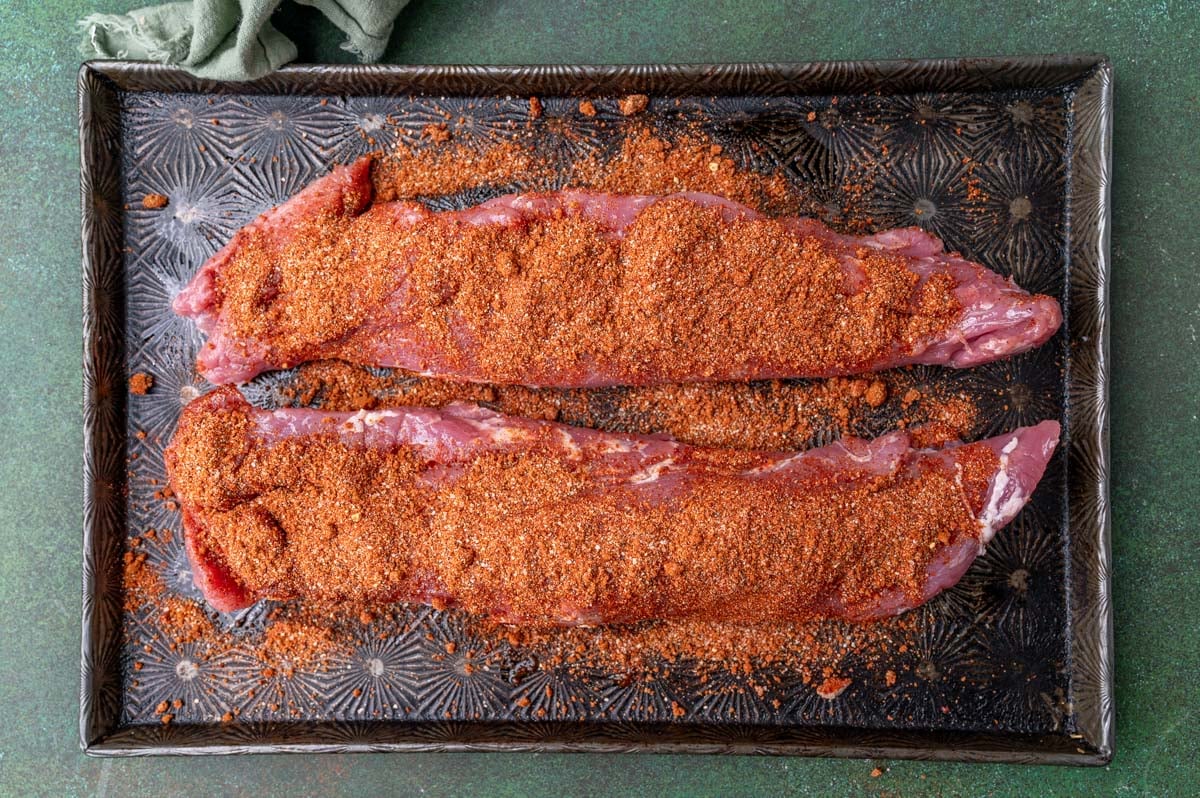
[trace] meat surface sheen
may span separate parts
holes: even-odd
[[[235,611],[263,598],[335,601],[412,601],[460,607],[510,623],[588,625],[674,618],[753,623],[836,617],[860,620],[893,615],[919,605],[956,582],[985,545],[1029,500],[1058,441],[1059,425],[1051,420],[977,443],[916,450],[902,431],[871,440],[848,439],[808,452],[747,452],[687,446],[663,437],[622,435],[506,416],[472,405],[336,413],[310,409],[259,410],[249,405],[234,388],[222,388],[190,403],[166,455],[171,484],[182,505],[187,549],[197,585],[217,610]]]
[[[192,319],[209,338],[198,359],[199,370],[214,384],[242,383],[265,371],[326,357],[468,381],[565,387],[833,376],[914,364],[968,367],[1015,354],[1045,343],[1061,326],[1061,310],[1054,298],[1029,294],[994,272],[943,249],[941,240],[915,227],[857,237],[838,234],[812,218],[773,219],[725,198],[696,192],[664,196],[616,195],[579,191],[503,196],[466,210],[433,213],[414,203],[372,202],[371,161],[364,159],[335,170],[247,226],[207,262],[174,302],[175,312]]]

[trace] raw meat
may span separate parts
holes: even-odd
[[[260,410],[249,405],[234,388],[223,388],[190,403],[166,455],[172,485],[182,507],[195,582],[218,611],[235,611],[263,598],[377,602],[399,600],[459,606],[510,623],[587,625],[671,618],[757,623],[820,617],[867,619],[897,614],[919,605],[956,582],[985,545],[1029,500],[1059,439],[1059,425],[1051,420],[973,444],[914,450],[904,431],[869,441],[849,439],[802,453],[743,452],[687,446],[662,437],[628,436],[500,415],[473,405],[334,413],[311,409]]]
[[[1029,294],[995,273],[944,249],[939,239],[914,227],[859,237],[839,235],[812,218],[767,219],[748,207],[713,195],[629,196],[572,191],[499,197],[465,211],[434,213],[412,203],[372,202],[371,161],[363,159],[329,174],[251,224],[208,261],[174,302],[176,312],[194,320],[209,339],[198,359],[199,370],[215,384],[242,383],[262,372],[321,358],[396,367],[434,376],[500,384],[571,387],[832,376],[920,363],[968,367],[1039,347],[1057,331],[1063,317],[1054,298]],[[557,239],[546,232],[574,224]]]

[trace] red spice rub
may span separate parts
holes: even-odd
[[[600,472],[608,461],[584,448],[577,462],[562,456],[562,429],[547,425],[456,462],[451,471],[411,445],[359,447],[344,440],[336,430],[264,440],[255,429],[260,420],[230,389],[192,403],[167,454],[173,484],[184,505],[195,555],[218,561],[229,577],[254,596],[309,597],[322,600],[451,597],[465,609],[525,622],[602,619],[610,623],[671,616],[717,621],[764,622],[846,613],[893,589],[920,596],[926,582],[926,569],[939,547],[979,533],[978,515],[998,458],[985,443],[954,449],[955,469],[932,463],[885,473],[817,472],[798,478],[745,479],[745,470],[766,463],[758,453],[695,449],[672,454],[689,477],[674,484],[669,499]]]
[[[140,549],[141,538],[135,537],[130,542],[130,548],[123,554],[123,567],[124,607],[127,612],[137,609],[145,602],[158,601],[165,591],[158,574],[148,562],[148,554]]]
[[[648,95],[640,94],[632,94],[621,98],[618,102],[618,107],[622,115],[628,116],[632,116],[640,113],[648,107],[649,101]]]
[[[755,209],[779,214],[798,212],[803,201],[783,176],[743,169],[716,144],[700,133],[691,133],[671,140],[641,125],[623,137],[619,151],[610,158],[586,157],[568,164],[567,185],[620,194],[667,194],[686,191],[705,192],[732,199]],[[557,172],[539,154],[532,139],[481,143],[467,140],[450,145],[432,146],[416,150],[401,146],[381,157],[372,174],[377,199],[388,200],[447,194],[471,188],[521,182],[537,190],[549,190],[556,185]],[[541,115],[541,106],[531,99],[531,119]]]
[[[448,126],[443,122],[438,124],[430,124],[425,126],[422,131],[422,138],[428,137],[432,141],[436,143],[443,143],[450,140],[451,136]]]
[[[390,407],[441,407],[460,400],[484,404],[506,414],[636,434],[666,433],[677,441],[701,446],[782,451],[808,448],[817,432],[835,431],[845,435],[886,426],[909,429],[917,446],[932,447],[972,437],[979,410],[970,398],[941,386],[918,383],[908,371],[885,372],[872,379],[841,378],[813,381],[774,381],[755,383],[678,384],[602,390],[541,389],[457,382],[428,378],[398,369],[383,374],[339,361],[319,361],[301,366],[282,394],[286,403],[309,407],[319,398],[321,408],[335,412]]]
[[[267,341],[273,363],[286,365],[324,356],[364,357],[384,364],[426,356],[420,369],[500,383],[549,384],[637,384],[718,379],[741,375],[818,375],[868,371],[918,347],[950,327],[961,315],[953,277],[938,273],[923,281],[902,254],[863,247],[856,252],[859,277],[851,277],[836,245],[822,237],[798,235],[786,222],[769,218],[723,218],[723,210],[681,198],[665,198],[648,206],[617,236],[594,215],[552,215],[509,224],[462,224],[457,218],[431,214],[415,221],[383,203],[354,218],[320,216],[296,221],[285,241],[262,241],[257,231],[249,232],[238,253],[215,273],[222,323],[232,341]],[[403,303],[388,299],[404,284]]]
[[[794,213],[801,207],[801,199],[782,175],[760,173],[742,168],[716,144],[702,134],[690,133],[670,140],[645,127],[638,127],[622,139],[619,152],[611,157],[602,158],[597,156],[581,159],[570,165],[569,185],[618,194],[668,194],[680,192],[705,192],[727,198],[759,210],[777,214]]]
[[[482,148],[463,143],[446,146],[436,146],[415,150],[401,146],[377,161],[372,175],[377,201],[447,194],[473,187],[508,184],[515,180],[548,179],[549,171],[536,157],[533,151],[514,142],[503,142]],[[436,143],[447,141],[449,132],[425,134]],[[439,130],[438,126],[430,126],[434,131]]]
[[[147,373],[137,372],[132,375],[129,379],[129,392],[136,395],[144,395],[149,393],[153,386],[154,382],[153,376]]]
[[[822,698],[829,700],[836,698],[852,684],[851,680],[843,677],[833,676],[828,676],[824,680],[816,689],[817,694]]]

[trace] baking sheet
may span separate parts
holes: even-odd
[[[604,67],[292,67],[250,84],[215,84],[160,66],[114,62],[86,64],[80,72],[85,318],[85,474],[82,743],[88,753],[111,755],[304,750],[620,750],[822,754],[1098,764],[1112,757],[1112,724],[1107,489],[1107,230],[1111,73],[1103,58],[1084,56],[822,64]],[[994,541],[960,585],[924,607],[895,663],[903,678],[893,686],[863,670],[835,700],[820,699],[795,675],[783,674],[765,695],[727,685],[737,701],[716,701],[682,663],[652,683],[633,683],[603,669],[536,671],[558,695],[579,699],[521,705],[529,665],[518,650],[490,669],[463,668],[462,656],[430,657],[429,646],[469,651],[471,632],[461,616],[413,606],[375,624],[388,626],[386,644],[370,625],[333,655],[335,667],[278,676],[270,686],[287,700],[264,700],[255,661],[236,649],[210,651],[153,628],[154,614],[125,611],[120,578],[126,539],[153,527],[177,532],[149,552],[173,592],[194,597],[176,514],[149,495],[162,475],[161,454],[184,402],[210,388],[191,366],[201,340],[189,322],[173,317],[168,302],[202,262],[241,225],[339,162],[397,143],[419,144],[423,127],[444,117],[473,133],[503,132],[536,94],[559,124],[575,125],[577,155],[608,153],[620,119],[614,100],[634,91],[654,98],[643,121],[667,127],[694,122],[750,167],[779,169],[819,201],[815,210],[837,226],[849,176],[865,156],[883,165],[856,205],[880,227],[920,223],[969,256],[1063,302],[1067,320],[1057,338],[1035,352],[959,374],[929,369],[929,380],[958,380],[981,407],[978,436],[1054,416],[1064,424],[1064,441],[1030,507]],[[219,622],[250,640],[270,609],[260,606]],[[965,161],[986,199],[984,214],[967,213]],[[146,396],[126,395],[126,380],[138,370],[155,374],[156,387]],[[176,721],[164,726],[155,710],[161,700],[186,699]],[[149,192],[170,196],[168,212],[144,210],[136,201]],[[597,101],[598,119],[563,112],[585,95]],[[486,198],[471,192],[442,200],[449,207]],[[276,375],[251,390],[267,397]]]

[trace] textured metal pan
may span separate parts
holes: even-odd
[[[216,84],[159,66],[116,62],[88,63],[80,72],[85,360],[84,580],[81,739],[86,752],[105,755],[364,750],[549,750],[780,753],[1096,764],[1109,761],[1113,743],[1107,432],[1107,299],[1111,70],[1100,56],[704,66],[390,67],[293,67],[251,84]],[[599,672],[587,680],[551,671],[555,689],[587,695],[588,701],[520,706],[509,674],[419,656],[429,634],[440,644],[466,634],[457,616],[413,608],[410,631],[378,645],[369,634],[339,654],[343,667],[295,675],[277,687],[293,698],[290,709],[273,708],[240,680],[238,653],[163,643],[134,683],[129,629],[145,629],[155,618],[122,609],[121,562],[128,535],[149,527],[178,529],[178,519],[142,494],[161,473],[161,453],[185,400],[209,388],[191,369],[199,338],[169,312],[169,300],[206,256],[247,219],[293,192],[333,163],[398,141],[411,142],[442,112],[476,132],[502,131],[530,94],[542,97],[551,115],[573,106],[575,96],[599,97],[600,118],[616,117],[611,98],[637,91],[652,95],[651,121],[691,116],[748,165],[779,168],[836,208],[849,163],[860,153],[885,154],[886,165],[865,204],[880,225],[922,224],[955,248],[1062,300],[1068,320],[1059,336],[1040,351],[966,373],[929,376],[961,381],[984,409],[978,435],[1047,417],[1061,418],[1067,436],[1036,499],[955,589],[923,609],[905,654],[912,678],[893,688],[866,677],[832,701],[811,701],[811,690],[785,677],[772,695],[715,706],[699,698],[685,664],[636,701],[617,678]],[[192,589],[177,535],[151,553],[180,594]],[[591,118],[563,112],[584,152],[603,152],[607,134]],[[969,157],[987,202],[983,216],[965,211],[962,157]],[[162,698],[187,696],[190,714],[164,727],[151,709]],[[127,396],[126,380],[138,370],[152,371],[159,382],[148,396]],[[145,212],[134,200],[151,191],[171,197],[169,213]],[[237,624],[252,631],[263,612],[250,610]],[[677,721],[670,710],[675,700],[693,710]],[[235,706],[241,712],[232,724],[216,720]]]

